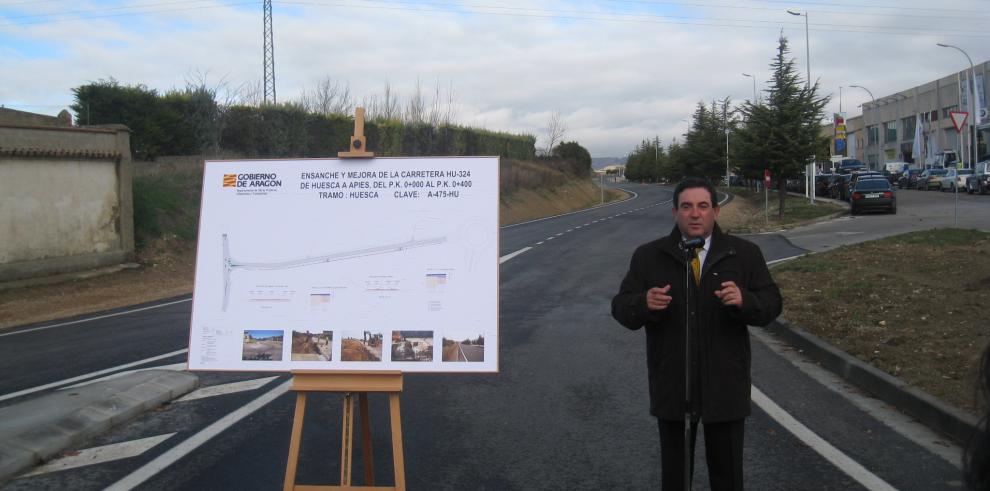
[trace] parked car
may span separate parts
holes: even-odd
[[[836,170],[838,173],[843,174],[851,173],[857,171],[866,170],[867,166],[857,159],[852,158],[848,158],[840,161],[838,166]]]
[[[988,190],[990,190],[990,160],[985,160],[977,163],[973,173],[966,177],[966,191],[971,194],[976,193],[983,194]]]
[[[852,189],[850,197],[850,210],[852,215],[856,215],[864,211],[871,210],[881,210],[888,211],[893,214],[896,214],[896,195],[893,188],[888,180],[884,179],[869,178],[859,180]]]
[[[943,168],[934,168],[930,169],[926,169],[918,178],[918,182],[917,189],[924,190],[936,189],[941,185],[940,180],[947,172],[947,170]]]
[[[856,182],[861,179],[878,178],[887,179],[887,177],[880,172],[874,171],[860,171],[853,173],[849,185],[850,189],[855,186]]]
[[[900,175],[897,181],[897,187],[900,189],[910,189],[916,185],[917,177],[922,173],[922,169],[909,169]]]
[[[960,188],[965,188],[965,178],[973,173],[971,169],[959,169],[951,168],[947,170],[946,175],[940,178],[940,191],[954,191]]]
[[[852,176],[851,174],[838,174],[834,180],[830,182],[829,189],[829,197],[833,199],[843,200],[843,201],[847,200],[848,194],[848,188],[847,186]]]
[[[815,186],[816,196],[829,196],[829,187],[833,177],[834,177],[834,174],[820,174],[815,176],[816,184]]]

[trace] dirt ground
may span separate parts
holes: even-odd
[[[0,290],[0,329],[13,326],[35,323],[105,310],[192,293],[195,258],[195,245],[171,237],[155,241],[138,253],[137,260],[141,267],[134,269],[127,269],[111,274],[57,284],[14,289]]]

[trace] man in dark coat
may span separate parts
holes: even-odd
[[[674,190],[673,213],[676,225],[669,235],[640,246],[635,251],[619,292],[612,300],[612,316],[626,327],[634,331],[645,326],[651,413],[658,418],[661,447],[662,482],[664,491],[684,490],[684,443],[686,415],[690,417],[691,471],[698,422],[703,423],[711,490],[743,490],[742,461],[744,419],[750,414],[751,356],[748,325],[764,326],[776,318],[782,310],[782,299],[759,248],[751,242],[722,232],[716,223],[719,211],[714,188],[707,180],[689,178],[678,184]],[[690,239],[704,239],[703,248],[685,253],[680,244]],[[689,329],[690,369],[685,373],[686,323]],[[690,397],[685,389],[687,374],[690,380]]]

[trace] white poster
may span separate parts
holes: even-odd
[[[189,351],[190,370],[400,370],[404,372],[496,372],[498,368],[498,250],[499,164],[497,156],[457,158],[407,158],[208,161],[205,166]]]

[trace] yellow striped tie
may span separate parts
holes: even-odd
[[[696,285],[700,285],[700,275],[701,269],[699,253],[700,248],[695,248],[693,258],[691,262],[691,267]]]

